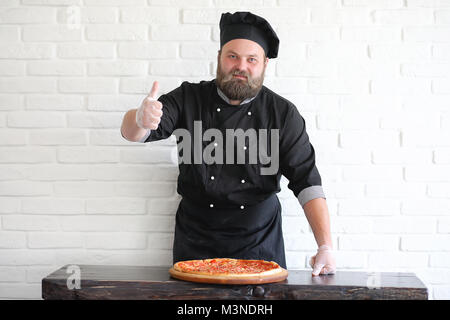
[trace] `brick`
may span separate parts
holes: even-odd
[[[338,239],[338,245],[339,250],[366,251],[388,251],[397,250],[399,247],[399,236],[383,235],[340,235]]]
[[[378,148],[373,151],[373,164],[406,164],[408,165],[413,164],[431,164],[432,160],[432,154],[430,150],[423,149],[403,148]]]
[[[177,56],[178,45],[174,42],[165,42],[151,41],[141,43],[137,42],[127,43],[120,43],[118,46],[118,57],[128,59],[142,59],[146,60],[153,59],[175,59]],[[198,45],[194,45],[194,47],[198,47]]]
[[[90,166],[89,178],[94,180],[109,181],[119,180],[122,181],[153,181],[176,182],[178,175],[178,169],[174,164],[171,166],[160,165],[148,167],[148,165],[144,164],[139,166],[135,165],[125,166],[109,165],[102,165]]]
[[[96,62],[88,63],[88,75],[93,76],[136,76],[143,75],[147,74],[147,63],[142,61],[119,61],[115,62]]]
[[[8,126],[14,128],[53,128],[64,127],[65,123],[65,119],[64,114],[60,113],[43,112],[35,111],[18,111],[16,112],[10,112],[8,115]]]
[[[382,198],[395,198],[420,197],[426,194],[426,183],[410,183],[412,182],[404,183],[395,183],[391,182],[387,183],[381,182],[368,182],[365,188],[367,197]]]
[[[329,79],[321,78],[308,80],[308,93],[315,94],[361,94],[368,93],[369,83],[370,82],[355,78],[339,78],[341,79],[333,78],[327,78]]]
[[[151,62],[150,65],[150,74],[158,76],[205,76],[209,74],[209,69],[207,64],[203,61],[186,61],[182,62],[166,61],[160,61],[155,63]]]
[[[398,215],[400,212],[400,200],[384,199],[367,199],[354,199],[346,200],[348,199],[343,199],[339,201],[339,209],[338,214],[341,216],[382,216]]]
[[[344,10],[340,10],[335,8],[315,8],[311,9],[311,23],[321,25],[327,24],[350,25],[370,25],[372,21],[369,8],[353,8],[349,7]]]
[[[32,26],[23,26],[22,37],[23,41],[36,42],[51,42],[55,41],[60,42],[77,41],[81,41],[82,37],[81,29],[71,29],[64,25],[36,25]]]
[[[163,249],[172,250],[173,246],[173,240],[174,236],[173,234],[163,233],[154,233],[148,235],[148,248],[153,249]]]
[[[51,194],[53,190],[51,183],[43,182],[18,181],[9,181],[7,182],[0,182],[0,196],[47,196]]]
[[[117,8],[94,7],[86,8],[76,7],[75,11],[72,7],[66,7],[58,10],[57,17],[58,23],[62,24],[67,23],[72,24],[76,23],[83,24],[104,24],[109,23],[113,24],[118,22],[118,12]]]
[[[25,63],[21,61],[13,61],[7,60],[9,61],[0,61],[0,76],[24,76],[25,74]]]
[[[59,61],[34,61],[28,63],[27,71],[29,75],[39,75],[72,76],[81,76],[85,74],[86,67],[84,62],[73,62]]]
[[[207,42],[196,42],[192,43],[181,43],[180,56],[181,58],[190,59],[200,60],[207,59],[212,60],[217,58],[219,46],[215,43]]]
[[[30,167],[24,170],[25,174],[29,180],[46,181],[58,181],[65,180],[65,181],[72,180],[70,181],[79,180],[87,180],[88,172],[89,167],[81,165],[63,165],[54,164],[50,165],[41,165],[37,168],[38,167]]]
[[[408,61],[421,61],[430,59],[432,51],[430,44],[397,44],[393,43],[388,45],[384,44],[369,44],[369,55],[371,59],[380,60],[386,60],[390,61],[395,60]]]
[[[157,147],[152,147],[141,150],[125,150],[121,151],[121,162],[128,163],[159,163],[168,164],[173,163],[177,161],[177,149],[172,147],[163,147],[165,146]]]
[[[0,78],[0,91],[3,93],[52,93],[56,92],[56,79],[47,78],[43,77],[13,77],[7,78],[3,77],[5,78]]]
[[[12,44],[20,41],[20,30],[18,26],[9,26],[1,25],[0,28],[0,37],[4,43],[10,43]],[[4,47],[6,46],[1,46]]]
[[[399,27],[393,26],[343,26],[341,32],[341,40],[346,41],[362,42],[379,43],[396,43],[400,42],[401,38],[401,30]]]
[[[401,74],[408,77],[445,77],[449,74],[450,70],[450,64],[438,63],[411,63],[407,64],[401,64]]]
[[[55,158],[55,154],[54,150],[47,148],[40,148],[30,147],[0,147],[0,163],[45,163],[54,162]]]
[[[450,93],[450,84],[448,80],[446,79],[436,79],[432,81],[432,91],[433,93],[442,94],[446,94]]]
[[[8,248],[9,249],[13,249],[24,248],[26,245],[26,233],[24,232],[4,231],[0,231],[0,249]]]
[[[81,0],[22,0],[22,3],[26,5],[53,5],[57,6],[66,5],[79,5],[81,4]]]
[[[323,115],[319,114],[317,118],[318,129],[323,130],[350,130],[354,129],[358,130],[365,129],[378,129],[378,119],[377,115],[366,112],[342,112],[337,114],[331,115]]]
[[[433,10],[427,9],[404,9],[400,10],[375,10],[372,14],[374,18],[374,23],[382,25],[429,25],[433,23],[434,19],[433,14]]]
[[[319,1],[313,0],[280,0],[278,1],[280,6],[293,7],[303,8],[304,7],[334,7],[338,6],[338,1],[336,0],[317,0]]]
[[[363,217],[362,218],[354,216],[350,218],[346,217],[338,216],[340,217],[334,217],[331,222],[331,232],[334,234],[369,234],[372,230],[372,223],[373,225],[372,219],[368,219]]]
[[[40,215],[39,216],[25,215],[10,215],[2,217],[2,230],[21,231],[57,231],[59,228],[59,222],[57,217],[53,217]]]
[[[348,151],[342,149],[330,148],[326,148],[322,151],[316,151],[316,161],[321,164],[334,165],[332,164],[338,165],[369,164],[370,164],[370,152],[366,150],[362,150],[356,154],[349,153]]]
[[[86,145],[87,143],[86,133],[84,130],[68,129],[43,129],[33,133],[29,139],[31,145],[46,145],[50,146],[61,145]]]
[[[25,135],[24,134],[23,130],[17,129],[8,129],[7,131],[3,132],[0,136],[0,146],[11,146],[15,145],[16,146],[22,146],[26,145],[27,141],[27,136]],[[4,119],[4,126],[6,126],[6,116]]]
[[[388,148],[395,148],[400,146],[400,136],[399,132],[391,130],[387,130],[365,131],[357,130],[359,131],[345,131],[340,133],[339,140],[340,144],[339,145],[343,148],[362,148],[360,149],[369,148],[379,147]]]
[[[52,215],[62,215],[81,214],[85,213],[85,201],[81,199],[59,198],[28,198],[22,200],[22,208],[21,212],[25,214]]]
[[[311,26],[295,25],[291,27],[284,25],[282,25],[277,28],[277,34],[280,39],[286,39],[283,41],[290,42],[312,42],[319,41],[323,42],[328,41],[335,41],[339,39],[339,28],[334,26]]]
[[[83,247],[83,239],[80,233],[54,232],[29,232],[28,235],[28,247],[31,248],[78,248]]]
[[[432,199],[428,198],[420,199],[412,199],[408,199],[408,201],[403,201],[401,209],[401,213],[407,215],[414,215],[418,216],[422,215],[431,216],[438,215],[436,216],[443,215],[448,215],[448,209],[450,206],[450,199]]]
[[[45,7],[41,8],[38,7],[34,8],[21,7],[15,8],[0,8],[0,19],[1,23],[8,24],[48,24],[56,22],[56,10],[52,8]]]
[[[195,10],[185,9],[182,12],[182,20],[183,24],[208,24],[213,25],[220,21],[221,16],[219,10],[215,9],[199,9]]]
[[[403,0],[343,0],[343,6],[346,7],[358,6],[380,8],[387,8],[392,9],[404,7]]]
[[[427,193],[430,197],[445,198],[450,198],[450,183],[446,182],[448,183],[428,183],[427,186]]]
[[[404,41],[419,42],[450,42],[450,27],[444,26],[410,26],[408,27],[404,27],[403,31],[403,35]]]
[[[15,284],[5,284],[0,287],[0,298],[17,299],[40,299],[42,294],[41,289],[41,284],[26,284],[19,283]]]
[[[400,79],[384,79],[386,80],[378,79],[372,80],[370,85],[371,93],[377,94],[394,95],[406,95],[410,94],[415,95],[429,94],[431,91],[431,81],[426,79],[415,79],[404,78]]]
[[[450,268],[450,256],[448,253],[444,252],[442,253],[430,253],[429,256],[430,261],[429,264],[430,267]]]
[[[122,111],[126,112],[132,107],[138,108],[141,104],[145,96],[141,95],[97,95],[93,94],[88,96],[87,101],[87,109],[91,111]]]
[[[66,111],[71,110],[79,110],[83,109],[84,105],[83,97],[79,95],[60,95],[54,94],[50,95],[40,94],[30,94],[25,97],[25,105],[27,110],[62,110]]]
[[[101,43],[89,42],[89,44],[77,43],[66,43],[58,44],[58,57],[68,59],[87,59],[91,58],[106,59],[110,59],[114,58],[115,54],[115,43]]]
[[[85,181],[81,182],[58,182],[54,183],[54,189],[55,195],[65,197],[84,197],[88,198],[97,197],[113,197],[115,194],[115,187],[114,183],[102,182]]]
[[[93,112],[85,113],[79,112],[81,113],[72,113],[67,115],[67,123],[68,127],[77,128],[120,128],[123,118],[123,113],[114,113],[110,112],[106,113],[98,112]]]
[[[65,163],[117,163],[119,160],[119,150],[107,148],[79,147],[62,147],[57,150],[57,158],[58,162]]]
[[[130,183],[124,182],[120,182],[115,184],[115,191],[116,195],[126,197],[170,197],[174,195],[175,189],[175,185],[172,183],[148,183],[136,182]]]
[[[136,214],[146,214],[146,205],[144,199],[126,198],[113,199],[109,198],[100,198],[98,199],[88,199],[86,202],[86,212],[89,214],[125,214],[129,215]]]
[[[348,180],[353,182],[356,181],[380,181],[399,182],[403,180],[403,171],[400,166],[382,165],[370,166],[356,165],[343,168],[343,180],[347,181]]]
[[[432,182],[430,181],[441,182],[446,182],[450,181],[450,166],[440,165],[431,165],[427,166],[405,166],[405,181],[425,181]]]
[[[432,57],[435,59],[450,61],[450,44],[447,44],[433,43],[432,50]]]
[[[0,45],[0,58],[9,59],[46,59],[54,57],[54,45],[48,44],[25,44],[19,43],[21,44],[16,44]]]
[[[369,266],[376,268],[413,268],[422,267],[424,268],[428,266],[428,255],[425,253],[414,253],[392,252],[385,252],[381,253],[369,253]]]
[[[428,252],[445,251],[449,251],[448,244],[450,240],[450,236],[444,235],[413,235],[409,236],[401,236],[401,249],[404,251],[423,251]]]
[[[175,24],[179,21],[178,12],[178,8],[168,8],[160,7],[144,8],[126,8],[120,9],[120,20],[122,23],[139,24],[146,24],[150,25],[161,24]]]
[[[103,130],[93,130],[89,132],[89,139],[90,145],[101,146],[115,146],[119,145],[125,146],[129,146],[130,142],[126,140],[122,137],[119,129],[111,130],[105,129]]]
[[[372,220],[374,234],[431,234],[435,232],[436,228],[436,219],[425,218],[417,217],[419,218],[403,217],[384,217],[382,218],[376,218]]]
[[[23,96],[14,94],[0,94],[0,110],[4,111],[9,110],[14,110],[16,111],[22,109],[23,103]]]
[[[134,41],[143,41],[147,40],[148,36],[148,27],[147,25],[113,24],[98,24],[96,25],[90,25],[86,26],[86,36],[87,40],[96,41],[125,41],[129,40]]]
[[[86,234],[83,236],[86,249],[104,249],[108,250],[115,249],[145,249],[147,245],[147,238],[145,234],[119,233],[112,233],[108,234]]]
[[[336,68],[334,63],[328,62],[311,61],[307,60],[298,60],[293,61],[289,59],[279,60],[276,66],[276,72],[277,76],[286,77],[315,77],[336,76]]]
[[[438,233],[450,233],[450,219],[447,219],[443,218],[438,220],[438,227],[437,229]]]
[[[89,6],[145,6],[146,4],[146,0],[84,0],[85,4]]]
[[[60,78],[58,81],[58,87],[60,92],[65,93],[97,93],[95,94],[104,93],[115,93],[117,90],[117,80],[113,78]]]
[[[16,267],[0,267],[0,282],[25,282],[25,269]]]
[[[407,6],[410,7],[449,7],[450,5],[447,0],[407,0]]]
[[[446,138],[450,136],[450,130],[444,128],[440,130],[436,129],[420,130],[410,129],[406,129],[402,130],[402,146],[415,148],[420,147],[430,147],[435,148],[442,147],[446,147],[450,146],[450,142],[448,138]]]
[[[151,27],[151,40],[157,40],[166,41],[170,38],[170,41],[203,41],[210,40],[210,27],[202,25],[157,25]]]
[[[176,212],[178,208],[180,201],[180,196],[177,197],[173,199],[151,199],[147,200],[147,212],[151,215],[175,215]]]

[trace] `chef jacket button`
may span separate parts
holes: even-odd
[[[214,180],[214,176],[211,176],[210,179],[213,180]]]
[[[249,110],[248,115],[251,116],[251,112]]]
[[[214,204],[210,204],[210,208],[213,208],[214,206]]]
[[[217,147],[218,145],[217,141],[216,143],[215,141],[214,146]]]
[[[246,182],[245,181],[243,178],[241,181],[242,184]]]
[[[240,209],[244,209],[244,205],[242,205],[241,204]]]
[[[217,108],[217,112],[220,112],[222,110],[219,108]]]
[[[247,147],[245,146],[242,147],[244,148],[242,149],[247,150]]]

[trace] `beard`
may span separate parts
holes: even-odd
[[[225,73],[222,68],[219,61],[217,68],[216,83],[220,90],[231,100],[235,100],[242,101],[248,98],[256,96],[262,87],[264,79],[265,72],[265,68],[263,69],[262,74],[258,77],[252,77],[245,72],[241,72],[235,69],[229,73]],[[238,75],[247,77],[247,79],[234,78],[233,75]]]

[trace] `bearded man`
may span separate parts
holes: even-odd
[[[268,165],[264,157],[256,157],[257,161],[241,161],[237,159],[255,159],[250,152],[255,143],[247,136],[225,146],[216,134],[213,141],[214,153],[226,154],[233,153],[230,161],[224,162],[199,161],[179,161],[179,173],[177,191],[182,197],[176,215],[175,233],[173,247],[173,263],[184,260],[215,258],[259,259],[277,262],[281,267],[286,268],[286,261],[281,219],[281,207],[277,194],[280,190],[280,179],[283,174],[289,181],[288,188],[294,193],[305,213],[318,246],[318,252],[310,260],[314,275],[334,273],[336,268],[332,250],[329,215],[319,173],[315,163],[315,153],[306,131],[305,121],[294,104],[264,86],[264,74],[270,59],[278,57],[279,40],[275,32],[265,19],[249,12],[223,13],[220,22],[220,48],[218,54],[216,79],[194,83],[184,82],[176,89],[158,98],[158,82],[154,82],[151,92],[139,108],[130,110],[125,114],[121,129],[122,136],[129,141],[146,143],[170,137],[179,130],[195,135],[202,135],[211,130],[224,136],[231,130],[242,132],[253,130],[260,132],[277,132],[276,139],[267,139],[257,142],[259,152],[265,151],[278,159],[279,167],[269,174],[263,170]],[[201,155],[208,146],[206,140],[199,145],[192,142],[192,155]]]

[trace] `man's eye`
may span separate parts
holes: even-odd
[[[253,58],[248,59],[252,62],[256,62],[257,60],[254,58]]]
[[[228,56],[233,59],[236,58],[236,57],[237,56],[233,55]]]

